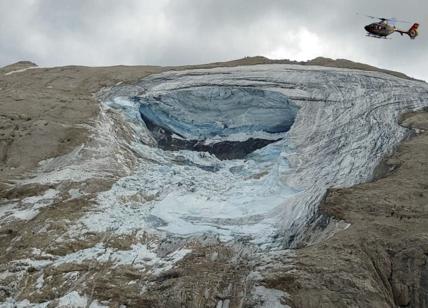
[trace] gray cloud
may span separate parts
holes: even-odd
[[[106,0],[22,0],[18,1],[0,0],[0,66],[24,59],[28,59],[45,66],[73,64],[94,65],[141,64],[169,65],[202,63],[232,59],[252,55],[262,55],[270,57],[303,60],[319,56],[350,59],[404,72],[410,75],[428,80],[427,44],[424,30],[428,31],[428,3],[424,0],[397,1],[393,3],[388,0],[369,1],[333,0],[320,1],[262,0],[126,0],[122,1]],[[365,37],[363,26],[372,21],[362,16],[357,16],[356,12],[421,22],[421,34],[415,42],[394,33],[392,40],[378,40]]]

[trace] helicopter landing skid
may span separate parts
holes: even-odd
[[[392,39],[385,36],[377,36],[372,34],[368,34],[367,32],[366,37],[368,37],[380,39]]]

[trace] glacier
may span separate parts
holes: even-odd
[[[98,97],[103,103],[104,108],[119,112],[133,130],[131,147],[137,159],[136,166],[132,172],[115,183],[111,189],[98,195],[98,209],[80,220],[87,229],[97,231],[113,230],[119,233],[128,233],[142,230],[181,238],[211,234],[223,240],[244,239],[260,245],[276,245],[291,247],[304,240],[308,225],[316,220],[318,213],[317,208],[328,188],[352,186],[372,179],[375,168],[410,132],[397,124],[400,113],[428,106],[428,87],[424,82],[406,80],[380,73],[331,68],[290,65],[256,65],[240,67],[171,71],[149,76],[134,84],[114,86],[99,93]],[[241,152],[221,157],[218,151]]]
[[[88,122],[79,124],[89,137],[66,154],[41,160],[36,169],[14,182],[16,192],[0,202],[0,220],[11,240],[5,251],[5,265],[0,274],[3,290],[7,291],[6,305],[25,306],[44,306],[76,303],[88,306],[129,303],[139,306],[140,300],[152,299],[167,306],[182,302],[208,306],[224,306],[242,303],[252,306],[283,306],[290,296],[283,288],[268,283],[280,273],[299,273],[299,247],[319,242],[348,227],[348,223],[323,216],[318,207],[330,188],[351,186],[372,180],[377,166],[407,137],[419,132],[398,125],[401,114],[428,107],[428,85],[424,82],[402,79],[382,73],[323,67],[274,64],[158,72],[151,75],[140,75],[140,68],[136,69],[131,81],[123,82],[123,75],[117,75],[109,84],[118,84],[100,89],[97,80],[93,103],[99,112]],[[105,78],[103,69],[95,74],[96,80]],[[52,69],[51,76],[57,76],[57,69]],[[110,302],[111,294],[119,297]]]

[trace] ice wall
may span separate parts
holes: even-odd
[[[170,91],[164,94],[150,93],[132,98],[140,104],[140,111],[142,115],[154,123],[171,131],[185,138],[203,140],[217,136],[222,136],[226,137],[235,134],[253,134],[257,132],[278,133],[288,131],[294,121],[297,111],[297,107],[288,101],[286,97],[280,93],[247,87],[209,86],[203,86],[189,89]]]

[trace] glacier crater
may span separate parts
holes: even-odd
[[[131,146],[138,161],[132,173],[116,182],[110,190],[99,194],[97,203],[103,209],[89,214],[81,220],[86,227],[95,231],[113,230],[119,233],[129,233],[141,230],[183,237],[191,237],[209,234],[217,236],[222,240],[247,239],[257,244],[291,247],[310,240],[306,231],[314,227],[318,217],[317,208],[328,188],[350,186],[370,180],[376,167],[410,132],[397,124],[400,113],[421,108],[427,105],[428,93],[426,84],[402,79],[380,73],[340,69],[286,65],[258,65],[241,67],[172,71],[149,76],[132,85],[117,85],[98,94],[106,109],[118,111],[133,129]],[[346,224],[331,223],[329,232]]]

